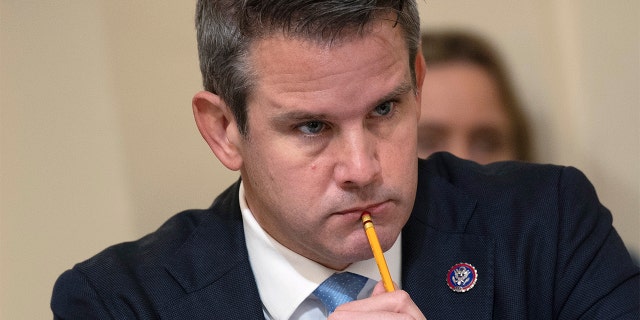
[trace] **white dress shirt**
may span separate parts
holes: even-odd
[[[253,216],[246,202],[244,195],[244,188],[241,181],[239,193],[239,200],[242,213],[244,231],[250,262],[256,281],[266,319],[297,319],[301,320],[326,319],[325,308],[321,301],[312,294],[317,286],[333,274],[335,270],[323,266],[288,249],[275,240],[264,231]],[[365,276],[370,279],[358,296],[358,299],[370,296],[374,286],[381,278],[374,258],[354,263],[344,270]],[[385,255],[393,280],[400,285],[401,263],[401,236]]]

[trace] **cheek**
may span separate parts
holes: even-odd
[[[417,161],[418,157],[417,150],[417,133],[407,134],[400,139],[391,141],[381,148],[380,161],[384,178],[387,183],[392,183],[399,187],[406,184],[410,185],[411,181],[406,177],[411,177],[417,167]]]
[[[416,155],[417,146],[418,140],[418,136],[417,121],[406,121],[395,133],[393,139],[389,140],[389,148],[393,149],[392,156],[399,157],[411,157]]]

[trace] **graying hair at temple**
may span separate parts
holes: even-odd
[[[280,32],[286,36],[304,39],[329,44],[364,34],[372,21],[390,13],[395,13],[395,26],[402,29],[408,51],[409,64],[415,87],[415,72],[413,62],[416,56],[420,42],[420,22],[415,0],[334,0],[320,1],[298,0],[199,0],[197,4],[195,21],[197,32],[198,50],[204,89],[220,96],[232,111],[237,122],[240,133],[244,135],[248,132],[246,104],[254,83],[251,66],[247,62],[248,51],[253,41]]]

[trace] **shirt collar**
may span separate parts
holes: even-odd
[[[246,202],[244,195],[244,189],[242,181],[239,190],[239,199],[243,221],[245,238],[250,262],[264,308],[276,319],[288,319],[300,304],[314,291],[317,286],[336,271],[325,267],[290,250],[282,245],[266,233],[254,218]],[[400,279],[401,255],[401,235],[395,243],[385,254],[392,277],[398,284]],[[370,259],[353,263],[345,270],[379,281],[381,278],[374,259]]]

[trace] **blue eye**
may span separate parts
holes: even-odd
[[[393,110],[394,104],[392,101],[388,101],[376,106],[375,111],[378,115],[383,116],[388,115]]]
[[[326,125],[322,122],[318,121],[309,121],[298,127],[300,131],[301,131],[305,134],[311,135],[315,135],[319,133],[324,129]]]

